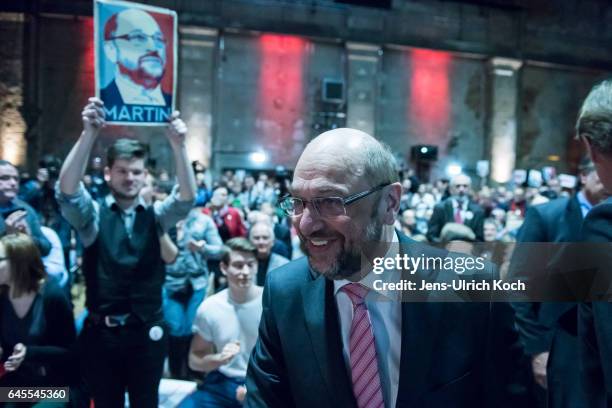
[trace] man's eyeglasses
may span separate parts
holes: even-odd
[[[160,34],[156,34],[150,35],[142,33],[129,33],[124,35],[114,36],[109,39],[111,40],[120,39],[125,40],[129,42],[134,46],[139,48],[143,48],[147,45],[149,38],[153,40],[154,45],[158,48],[164,47],[166,43],[166,39]]]
[[[281,210],[288,216],[294,217],[302,214],[306,206],[306,204],[310,202],[319,216],[326,218],[341,216],[346,214],[346,206],[347,206],[374,193],[391,184],[392,183],[384,183],[368,190],[351,195],[345,198],[339,197],[318,197],[311,200],[305,200],[300,198],[289,196],[280,199],[278,204]]]

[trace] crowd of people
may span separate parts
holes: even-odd
[[[364,241],[411,242],[441,246],[458,241],[474,243],[576,242],[584,217],[609,196],[596,146],[580,164],[577,187],[564,187],[553,174],[537,186],[526,182],[476,186],[468,175],[460,174],[430,182],[419,180],[410,169],[397,170],[392,154],[371,136],[351,129],[335,129],[316,138],[307,146],[293,173],[228,169],[215,178],[201,163],[188,161],[185,145],[186,126],[175,111],[166,131],[176,165],[176,182],[166,171],[147,168],[147,146],[134,139],[118,139],[109,147],[105,160],[89,157],[105,120],[103,102],[92,97],[83,110],[83,132],[65,160],[44,156],[34,177],[21,172],[9,161],[0,161],[0,352],[0,386],[71,386],[72,406],[123,407],[126,390],[132,407],[156,407],[161,377],[197,381],[199,389],[180,406],[223,407],[256,406],[347,406],[451,406],[492,406],[525,403],[531,406],[589,406],[577,370],[563,358],[578,359],[577,306],[565,307],[547,325],[540,320],[544,309],[535,303],[498,306],[501,312],[479,305],[434,306],[372,301],[363,285],[369,278],[354,259]],[[74,319],[73,288],[85,285],[86,309]],[[490,367],[487,353],[493,344],[505,357]],[[373,356],[366,366],[354,352],[361,349]],[[436,368],[430,366],[428,353],[438,354]],[[372,378],[366,384],[360,379],[365,373]],[[361,315],[369,324],[354,322]],[[384,349],[389,357],[375,358]],[[361,339],[352,335],[363,328]],[[349,369],[346,379],[338,372]],[[500,263],[510,263],[510,253]],[[338,143],[349,138],[356,143]]]

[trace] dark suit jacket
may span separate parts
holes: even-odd
[[[104,102],[105,106],[109,107],[119,105],[125,105],[121,95],[114,79],[105,87],[100,90],[100,98]],[[170,107],[172,102],[172,95],[162,92],[163,97],[166,103],[166,107]]]
[[[585,403],[584,407],[612,407],[612,305],[607,302],[582,303],[579,308],[579,333],[580,349],[583,377],[588,399]],[[590,211],[583,224],[582,237],[585,241],[599,244],[593,247],[594,253],[588,255],[597,257],[602,264],[608,266],[612,265],[612,251],[610,246],[612,242],[612,197],[604,203],[597,206]]]
[[[442,229],[446,223],[454,222],[454,211],[452,201],[450,197],[445,200],[435,205],[428,226],[427,237],[429,241],[436,241],[439,237]],[[473,218],[464,220],[464,225],[470,227],[474,232],[478,241],[483,241],[483,228],[485,215],[483,209],[477,204],[471,201],[468,204],[468,211],[472,212]]]
[[[544,352],[549,352],[547,371],[547,382],[548,406],[551,408],[580,406],[584,400],[579,372],[574,365],[579,357],[577,335],[577,304],[573,302],[524,302],[511,304],[515,310],[516,324],[527,354],[534,355]],[[570,198],[564,197],[543,204],[530,207],[517,237],[520,244],[516,247],[510,273],[517,276],[529,269],[528,275],[540,275],[545,281],[549,276],[546,271],[568,256],[575,256],[560,245],[539,243],[560,243],[569,242],[574,243],[580,241],[580,230],[583,218],[579,200],[575,196]]]
[[[549,243],[576,242],[580,241],[580,230],[583,218],[579,202],[575,196],[571,198],[560,198],[547,203],[530,207],[526,213],[525,219],[517,237],[517,241],[522,244],[516,247],[513,261],[511,265],[511,273],[515,276],[523,274],[528,270],[528,275],[538,273],[544,274],[547,267],[547,262],[554,258],[552,251],[561,247],[554,245],[538,245],[537,243]],[[575,317],[575,303],[519,303],[513,304],[516,313],[517,325],[527,353],[533,355],[546,351],[550,351],[551,329],[558,321],[560,317],[572,309]],[[537,277],[527,276],[527,280],[532,280]],[[525,243],[536,243],[532,245]]]
[[[247,407],[283,407],[349,408],[356,406],[349,374],[344,363],[337,307],[333,292],[333,282],[310,271],[306,258],[301,258],[271,272],[266,279],[263,297],[263,311],[258,340],[252,354],[247,374]],[[505,390],[515,372],[507,370],[507,364],[517,363],[516,333],[508,323],[512,318],[497,313],[512,311],[500,303],[477,302],[467,303],[441,303],[427,302],[425,296],[421,302],[402,303],[402,331],[400,373],[397,407],[486,407],[517,406],[517,400],[510,397]],[[415,242],[400,234],[401,252],[445,256],[445,252]],[[428,280],[437,278],[419,271]],[[421,245],[416,251],[411,245]],[[507,342],[512,345],[504,346],[500,342]]]

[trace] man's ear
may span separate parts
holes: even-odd
[[[104,42],[104,52],[107,58],[114,64],[116,64],[118,60],[118,53],[116,45],[111,41],[110,40]]]
[[[108,183],[110,181],[111,175],[111,170],[107,165],[104,169],[104,180]]]
[[[220,269],[223,275],[226,276],[227,276],[227,266],[222,260],[219,264]]]
[[[597,149],[592,146],[592,143],[590,139],[584,135],[581,135],[580,137],[584,144],[588,154],[594,164],[599,164],[600,160],[601,160],[601,156]]]
[[[382,204],[384,207],[382,208],[383,214],[383,222],[388,225],[393,225],[400,208],[400,202],[402,191],[402,185],[398,182],[396,182],[388,186],[388,190],[383,197]]]

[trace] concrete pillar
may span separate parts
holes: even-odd
[[[518,95],[519,81],[518,74],[523,62],[517,60],[505,58],[493,58],[489,61],[488,68],[489,85],[488,90],[487,147],[491,162],[491,170],[490,177],[494,182],[503,183],[510,181],[516,162],[517,128]]]
[[[0,42],[1,53],[4,59],[0,65],[0,158],[7,160],[17,165],[25,165],[27,145],[26,136],[27,127],[26,122],[20,111],[24,104],[23,67],[24,49],[24,33],[26,22],[23,14],[15,13],[0,13],[0,38],[7,39]]]
[[[375,136],[376,111],[376,107],[378,84],[378,76],[380,69],[380,60],[381,50],[379,46],[360,43],[347,43],[348,66],[347,71],[347,127],[355,128],[363,131]]]
[[[210,163],[212,140],[212,114],[215,56],[218,33],[218,30],[196,27],[185,26],[180,28],[180,60],[178,77],[179,81],[178,86],[179,102],[178,107],[189,129],[187,140],[187,149],[190,160],[199,160],[208,167]]]

